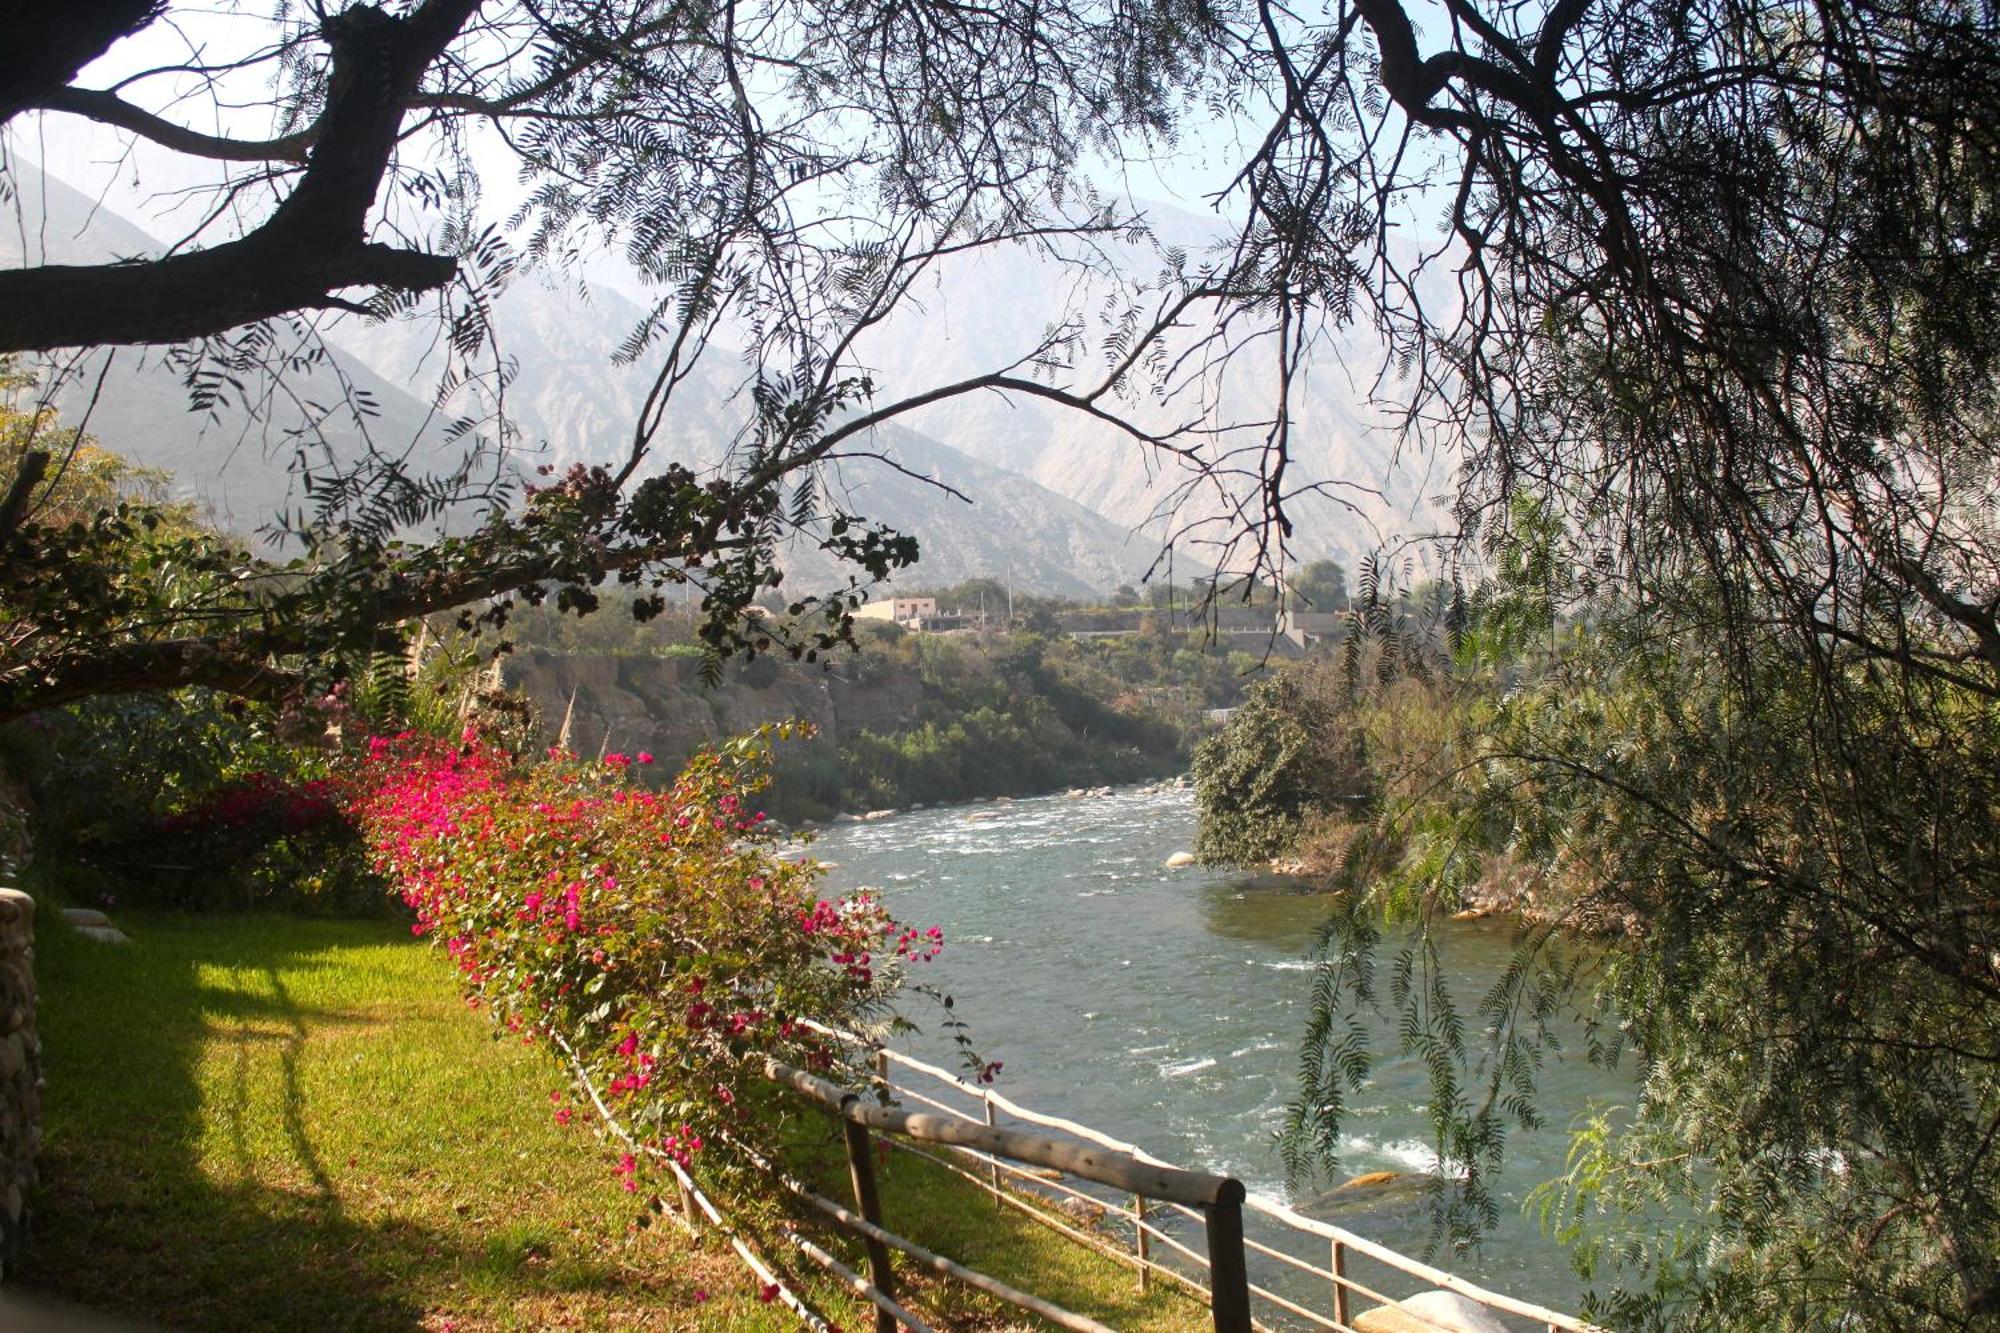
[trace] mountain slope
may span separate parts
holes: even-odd
[[[1157,548],[1083,506],[1016,473],[909,430],[886,427],[866,447],[894,458],[906,473],[860,458],[829,465],[822,484],[845,508],[918,537],[922,562],[904,581],[943,584],[979,575],[1013,579],[1022,590],[1080,596],[1099,594],[1142,577]],[[180,373],[155,349],[123,349],[88,357],[55,397],[66,422],[81,423],[122,457],[173,472],[175,492],[205,504],[219,523],[246,536],[304,498],[290,470],[311,420],[342,399],[342,387],[328,365],[289,373],[284,395],[263,398],[253,415],[235,390],[213,413],[191,413]],[[610,290],[557,291],[531,275],[520,278],[498,304],[495,321],[500,349],[517,367],[507,390],[507,411],[538,449],[519,454],[516,467],[615,461],[624,454],[645,388],[644,370],[615,364],[613,352],[640,314],[636,306]],[[323,429],[341,455],[352,457],[364,432],[383,450],[406,450],[417,468],[446,466],[459,452],[426,402],[436,375],[436,325],[421,321],[375,325],[343,318],[329,328],[342,375],[377,407],[367,419],[336,412]],[[18,226],[0,226],[0,262],[97,262],[160,252],[157,240],[69,187],[30,169],[17,172]],[[749,409],[713,371],[684,383],[658,446],[658,458],[708,470],[723,463]],[[831,558],[808,544],[796,544],[784,554],[789,591],[825,590],[845,578]]]
[[[975,576],[1011,577],[1022,590],[1087,597],[1142,579],[1159,545],[1010,469],[975,457],[923,433],[893,425],[876,430],[859,449],[887,456],[896,468],[865,458],[846,458],[824,468],[821,487],[848,512],[884,522],[919,539],[920,563],[902,582],[943,585]],[[507,410],[527,436],[547,442],[545,460],[554,465],[615,463],[624,458],[649,379],[644,367],[618,365],[613,353],[642,312],[627,299],[605,288],[558,289],[531,275],[522,277],[495,303],[493,319],[502,352],[518,365],[507,391]],[[751,415],[747,393],[738,393],[717,367],[732,363],[714,357],[678,388],[653,452],[657,462],[677,461],[700,470],[721,466]],[[354,332],[343,339],[356,356],[383,373],[418,364],[423,328],[406,324]],[[797,542],[783,556],[791,589],[824,586],[839,575],[831,556]]]
[[[445,441],[443,423],[422,403],[357,363],[297,364],[287,372],[281,391],[252,374],[236,373],[237,385],[221,385],[222,400],[206,411],[194,411],[181,373],[161,348],[124,348],[40,359],[46,383],[59,365],[66,370],[52,398],[65,424],[83,427],[106,447],[135,463],[173,473],[172,493],[203,505],[216,523],[247,538],[282,510],[306,502],[294,470],[302,455],[317,460],[322,443],[341,458],[355,458],[366,439],[381,449],[440,464],[457,457],[458,447]],[[24,164],[9,177],[17,192],[7,224],[0,226],[0,263],[16,267],[26,262],[88,264],[159,254],[164,247],[137,225],[101,207],[69,186]],[[344,405],[350,397],[374,403],[375,413],[366,416]]]
[[[1369,402],[1384,355],[1371,329],[1351,328],[1325,331],[1305,376],[1295,384],[1287,479],[1294,554],[1305,560],[1331,555],[1353,568],[1361,556],[1395,537],[1433,531],[1443,518],[1437,500],[1452,481],[1456,460],[1418,458],[1403,448],[1384,411]],[[980,394],[954,398],[925,408],[906,423],[969,453],[1008,466],[1114,520],[1159,538],[1189,527],[1185,544],[1200,556],[1231,527],[1222,517],[1256,496],[1255,453],[1263,432],[1247,431],[1231,437],[1241,452],[1224,462],[1224,476],[1203,482],[1181,462],[1144,446],[1105,422],[1036,399]],[[869,334],[860,354],[885,372],[921,365],[927,383],[949,383],[1009,363],[1031,351],[1050,320],[1064,309],[1085,319],[1090,336],[1081,352],[1080,373],[1101,365],[1105,285],[1081,279],[1044,255],[1019,248],[989,251],[956,264],[920,293],[922,311],[899,314]],[[1150,428],[1260,420],[1269,416],[1278,376],[1267,343],[1251,348],[1222,374],[1214,395],[1222,410],[1206,414],[1192,398],[1163,406],[1142,402],[1123,406]],[[1148,206],[1161,239],[1195,253],[1224,234],[1220,223],[1159,205]],[[1141,277],[1159,269],[1161,260],[1131,245],[1108,246],[1117,262]]]

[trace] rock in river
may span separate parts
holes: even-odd
[[[1491,1310],[1463,1296],[1443,1290],[1431,1290],[1392,1304],[1376,1307],[1356,1317],[1352,1324],[1358,1333],[1509,1333],[1508,1328]]]

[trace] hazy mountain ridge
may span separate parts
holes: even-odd
[[[288,375],[284,393],[262,404],[254,417],[235,386],[222,386],[223,400],[207,413],[194,410],[180,371],[160,348],[137,347],[84,353],[53,399],[65,425],[82,426],[110,450],[135,463],[173,473],[173,495],[199,503],[220,526],[247,538],[281,511],[307,502],[291,466],[311,420],[329,410],[327,433],[350,457],[364,430],[385,450],[411,450],[414,457],[455,458],[458,449],[444,440],[444,425],[426,405],[351,359],[340,364],[352,388],[374,404],[376,414],[364,420],[338,406],[349,392],[329,366],[301,367]],[[0,263],[94,263],[162,252],[160,241],[56,179],[25,167],[10,174],[16,194],[0,215]],[[55,358],[42,358],[39,364],[47,371]],[[260,387],[246,380],[244,390],[255,393]]]
[[[1349,564],[1398,536],[1432,531],[1443,516],[1434,500],[1452,482],[1453,460],[1418,459],[1403,448],[1386,414],[1369,403],[1384,356],[1371,328],[1328,329],[1306,375],[1295,383],[1287,483],[1293,554],[1302,560],[1330,556]],[[1159,541],[1191,525],[1193,538],[1181,548],[1214,560],[1213,540],[1223,534],[1213,516],[1256,494],[1247,454],[1228,462],[1235,475],[1197,484],[1187,503],[1175,505],[1177,489],[1191,480],[1189,468],[1101,420],[1039,399],[983,393],[956,397],[921,409],[907,423],[969,453],[1004,463],[1063,495]],[[947,383],[1004,365],[1030,352],[1054,317],[1057,293],[1068,293],[1070,309],[1087,319],[1077,370],[1083,378],[1104,361],[1102,313],[1107,289],[1089,284],[1044,255],[1016,248],[990,251],[951,266],[922,291],[922,314],[899,315],[870,333],[859,351],[871,364],[889,369],[923,364],[930,382]],[[1269,417],[1278,383],[1268,342],[1239,355],[1220,379],[1218,421],[1254,422]],[[1156,235],[1199,259],[1201,247],[1222,237],[1221,223],[1161,205],[1148,205]],[[1202,404],[1186,396],[1163,405],[1142,401],[1119,405],[1148,429],[1162,430],[1203,419]],[[1109,247],[1117,260],[1142,277],[1161,268],[1161,259],[1123,242]],[[1240,447],[1260,444],[1261,431],[1244,431],[1230,437]]]
[[[1157,544],[1019,473],[901,425],[886,425],[841,452],[885,454],[905,471],[862,458],[845,458],[821,469],[821,489],[848,512],[886,523],[919,539],[920,564],[900,581],[915,584],[950,584],[979,574],[1013,581],[1025,590],[1086,597],[1141,580],[1159,550]],[[643,312],[615,290],[555,286],[532,274],[520,276],[495,304],[493,318],[501,353],[517,367],[506,389],[507,412],[529,437],[547,441],[543,460],[557,467],[622,461],[652,374],[645,365],[619,365],[614,355]],[[724,379],[738,366],[718,347],[700,370],[677,387],[652,451],[655,458],[706,470],[722,465],[752,412],[746,391]],[[335,336],[379,373],[417,364],[427,329],[406,323],[345,330]],[[831,557],[806,543],[793,543],[784,556],[789,588],[809,589],[844,577]]]
[[[1140,578],[1154,553],[1113,523],[1015,474],[908,431],[886,428],[867,447],[893,455],[914,477],[859,460],[828,467],[823,486],[843,504],[918,537],[922,559],[909,581],[947,583],[982,574],[1013,579],[1024,590],[1088,596]],[[340,399],[344,389],[327,369],[298,373],[289,386],[300,402],[273,401],[266,420],[253,421],[234,397],[211,414],[193,412],[180,373],[158,349],[122,349],[108,357],[96,352],[55,398],[67,422],[83,422],[108,447],[137,463],[173,472],[175,494],[201,502],[219,523],[246,536],[304,498],[288,467],[312,402],[324,407]],[[609,462],[624,456],[646,385],[644,368],[617,365],[612,354],[639,317],[638,307],[608,289],[565,293],[527,274],[501,299],[495,322],[499,352],[515,365],[505,408],[533,446],[517,452],[513,467]],[[460,447],[445,439],[445,421],[425,403],[439,370],[438,325],[421,320],[377,325],[341,318],[329,330],[343,373],[376,407],[366,427],[382,448],[411,444],[414,462],[452,460]],[[95,262],[160,252],[161,244],[144,230],[56,180],[17,172],[14,226],[0,226],[0,262]],[[720,465],[748,412],[711,373],[683,384],[658,444],[657,455],[703,469]],[[785,554],[789,591],[827,590],[846,578],[834,560],[808,543],[795,543]],[[973,499],[972,505],[918,479],[929,477]],[[360,425],[349,419],[331,435],[358,438]]]
[[[979,392],[942,401],[855,442],[849,452],[887,454],[906,472],[854,457],[828,468],[822,486],[851,511],[918,537],[922,561],[902,582],[940,585],[975,575],[1010,578],[1022,589],[1085,596],[1139,581],[1192,511],[1159,517],[1180,477],[1173,463],[1104,422],[1031,398]],[[557,286],[532,271],[518,276],[493,309],[496,348],[513,369],[504,406],[528,444],[510,460],[516,469],[622,460],[650,377],[646,367],[619,364],[614,355],[642,314],[629,298],[605,287]],[[311,402],[327,405],[341,396],[336,377],[322,368],[290,382],[298,402],[276,401],[258,423],[233,403],[212,420],[187,411],[188,391],[157,349],[119,350],[89,416],[91,431],[118,453],[173,472],[182,493],[201,497],[224,524],[246,533],[301,496],[285,469]],[[924,290],[916,306],[871,334],[863,355],[882,370],[878,403],[1007,364],[1038,341],[1071,275],[1026,252],[1001,250],[953,267]],[[1421,487],[1393,455],[1392,436],[1372,429],[1334,367],[1322,367],[1300,398],[1294,477],[1348,480],[1358,516],[1311,496],[1294,503],[1297,556],[1355,559],[1386,535],[1417,528]],[[439,325],[422,319],[378,324],[342,316],[326,332],[349,378],[378,408],[367,426],[381,446],[413,444],[412,461],[455,459],[442,414],[426,406],[439,370]],[[32,168],[16,172],[16,226],[0,227],[0,261],[87,262],[160,251],[147,232],[52,179],[45,194]],[[741,365],[721,346],[678,388],[653,456],[706,470],[722,465],[751,414]],[[804,590],[845,576],[826,554],[797,542],[785,555],[790,588]],[[95,370],[69,386],[58,402],[68,420],[78,420],[96,387]],[[1172,557],[1181,578],[1207,570],[1203,548],[1183,540]],[[1204,220],[1176,214],[1164,226],[1185,241],[1214,231]],[[1153,423],[1188,409],[1154,409]]]

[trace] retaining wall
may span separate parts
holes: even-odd
[[[41,1086],[32,944],[35,902],[25,893],[0,886],[0,1281],[12,1276],[24,1247],[28,1222],[26,1198],[35,1177],[35,1155],[39,1143]]]

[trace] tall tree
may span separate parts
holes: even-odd
[[[893,13],[868,6],[413,2],[245,8],[219,18],[169,4],[10,8],[0,113],[84,117],[222,171],[218,210],[168,254],[97,265],[30,264],[0,274],[0,352],[168,342],[196,397],[250,372],[287,373],[324,312],[407,318],[428,302],[445,320],[448,390],[467,455],[425,474],[394,441],[356,461],[325,454],[306,473],[305,564],[276,569],[249,560],[197,617],[85,629],[87,615],[60,613],[82,635],[0,664],[0,716],[104,690],[196,684],[296,692],[298,663],[382,641],[413,614],[549,593],[586,610],[607,577],[631,583],[637,613],[656,611],[662,582],[699,583],[716,648],[814,653],[844,636],[858,586],[911,562],[913,542],[848,510],[816,474],[828,463],[872,455],[871,430],[908,409],[969,392],[1026,394],[1125,426],[1141,443],[1169,447],[1174,436],[1127,422],[1121,400],[1143,347],[1091,371],[1068,367],[1074,334],[1060,318],[1014,362],[959,381],[878,383],[856,345],[939,267],[994,245],[1032,245],[1084,266],[1133,219],[1081,189],[1076,163],[1110,132],[1156,126],[1191,34],[1179,23],[1098,26],[1090,13],[1012,4],[979,16],[932,4]],[[521,502],[494,459],[509,446],[504,362],[489,354],[491,297],[521,259],[548,264],[599,245],[616,247],[657,294],[621,355],[651,366],[651,386],[617,463],[570,475]],[[654,456],[681,389],[719,332],[748,344],[742,427],[730,467],[702,477]],[[855,567],[847,588],[789,600],[804,629],[745,623],[741,613],[776,580],[774,547],[786,531],[804,532]],[[53,458],[31,443],[18,458],[0,532],[25,588],[50,562],[34,499]],[[513,152],[526,187],[509,246],[481,219],[474,141]],[[147,26],[182,39],[160,63],[97,82],[81,66]],[[417,548],[390,544],[413,521],[457,506],[486,515],[469,536]],[[1178,296],[1153,317],[1163,324],[1197,298]]]
[[[512,262],[480,220],[473,141],[488,133],[513,153],[527,188],[511,233],[530,262],[613,244],[657,286],[658,300],[625,349],[655,374],[621,462],[515,503],[472,468],[416,478],[393,456],[318,471],[310,565],[217,584],[215,608],[69,644],[57,658],[0,663],[0,714],[99,690],[206,680],[244,689],[414,612],[545,586],[584,606],[604,578],[703,580],[719,646],[746,640],[730,621],[766,584],[777,532],[812,520],[869,574],[908,559],[908,543],[832,506],[805,478],[899,411],[974,391],[1035,395],[1123,425],[1189,476],[1188,516],[1213,502],[1244,539],[1211,563],[1274,575],[1303,480],[1293,467],[1295,391],[1328,323],[1372,324],[1389,349],[1376,385],[1417,435],[1462,451],[1461,526],[1498,547],[1497,569],[1538,571],[1542,600],[1640,615],[1624,664],[1667,659],[1645,697],[1676,706],[1673,671],[1694,660],[1714,719],[1794,716],[1802,743],[1775,818],[1726,823],[1671,771],[1637,785],[1595,766],[1598,787],[1651,812],[1654,845],[1684,851],[1636,957],[1726,956],[1746,939],[1816,962],[1817,987],[1782,969],[1722,969],[1639,993],[1651,1043],[1681,1071],[1749,1050],[1769,1073],[1759,1104],[1825,1112],[1737,1118],[1733,1175],[1688,1177],[1698,1203],[1733,1206],[1763,1292],[1818,1292],[1781,1315],[1808,1324],[1842,1298],[1799,1278],[1816,1253],[1760,1241],[1758,1207],[1810,1210],[1800,1187],[1760,1194],[1801,1133],[1872,1183],[1818,1233],[1846,1256],[1846,1292],[1891,1291],[1906,1322],[1973,1325],[2000,1306],[1995,1210],[1946,1206],[1949,1191],[1984,1189],[2000,1152],[1994,863],[1962,839],[2000,702],[2000,541],[1994,523],[2000,18],[1972,0],[1451,0],[1421,12],[1396,0],[947,3],[416,0],[232,10],[221,40],[112,83],[90,79],[88,61],[146,26],[203,21],[177,6],[102,2],[0,9],[0,115],[84,116],[227,171],[217,216],[249,221],[141,263],[0,273],[0,350],[184,339],[190,376],[237,368],[273,344],[254,323],[347,308],[392,318],[435,300],[450,321],[453,381],[475,379],[493,283]],[[1095,266],[1134,218],[1091,191],[1090,163],[1247,144],[1224,199],[1246,222],[1217,253],[1167,252],[1146,289],[1112,305],[1104,361],[1079,355],[1086,327],[1061,310],[1019,363],[950,383],[880,379],[857,349],[936,267],[989,244],[1031,244]],[[716,477],[661,471],[653,452],[687,378],[724,328],[747,341],[751,406],[734,467]],[[1955,1032],[1898,1071],[1880,1058],[1909,994],[1947,994]],[[472,495],[491,516],[472,537],[409,551],[386,545],[398,522]],[[34,570],[38,470],[31,445],[0,508],[9,567]],[[1261,370],[1269,400],[1243,430],[1214,419],[1218,366]],[[1793,1043],[1694,1021],[1718,1011],[1791,1014]],[[1717,744],[1689,719],[1694,754],[1771,754],[1771,732],[1738,728]],[[1573,734],[1520,750],[1543,777],[1576,771]],[[1824,911],[1712,912],[1718,885],[1767,907],[1796,897]],[[1134,404],[1181,393],[1186,427],[1143,427]],[[1655,1106],[1724,1115],[1693,1083],[1657,1088]],[[1887,774],[1903,804],[1892,822],[1865,817]]]
[[[1411,427],[1463,445],[1459,514],[1508,585],[1496,618],[1566,648],[1543,685],[1469,728],[1423,775],[1463,799],[1413,798],[1389,817],[1426,833],[1382,888],[1423,923],[1400,995],[1412,1049],[1432,1058],[1439,1147],[1467,1173],[1447,1190],[1484,1208],[1482,1174],[1551,1044],[1544,1021],[1579,999],[1609,1051],[1630,1041],[1647,1076],[1639,1108],[1586,1134],[1570,1197],[1579,1218],[1657,1205],[1666,1236],[1691,1215],[1702,1227],[1645,1253],[1651,1284],[1608,1300],[1621,1325],[1984,1327],[2000,1307],[2000,998],[1994,991],[2000,885],[1988,838],[2000,665],[2000,532],[1995,531],[1995,198],[2000,32],[1989,8],[1950,3],[1445,4],[1443,22],[1419,28],[1396,5],[1364,0],[1318,24],[1278,25],[1268,49],[1287,74],[1283,121],[1245,177],[1264,224],[1244,238],[1272,301],[1324,309],[1329,285],[1375,318],[1410,377],[1397,387]],[[1536,860],[1555,882],[1587,885],[1576,914],[1638,924],[1600,969],[1536,935],[1522,966],[1470,1021],[1439,983],[1432,925],[1491,852]],[[1323,1144],[1357,1071],[1340,1063],[1338,1009],[1366,997],[1373,922],[1340,923],[1295,1130]],[[1384,201],[1428,181],[1447,228],[1428,251],[1383,240]],[[1377,59],[1359,78],[1351,35],[1364,30]],[[1573,613],[1587,636],[1558,635]]]

